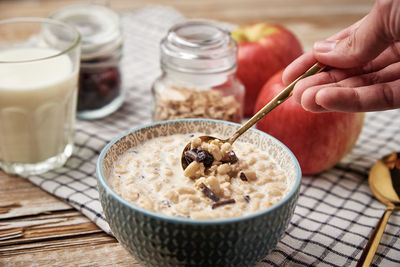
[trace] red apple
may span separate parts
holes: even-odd
[[[282,26],[263,23],[259,23],[241,27],[231,32],[232,37],[238,44],[238,65],[237,74],[245,87],[244,115],[249,116],[253,115],[254,106],[256,102],[257,96],[262,87],[269,78],[278,71],[285,67],[303,53],[302,46],[294,34]]]
[[[352,149],[357,140],[362,128],[364,119],[364,113],[341,113],[337,112],[319,113],[313,113],[305,110],[291,98],[289,98],[257,123],[257,128],[275,137],[287,146],[294,154],[298,160],[302,169],[302,173],[307,175],[318,173],[331,167],[338,163],[343,156]],[[285,88],[282,82],[282,70],[274,75],[264,86],[259,94],[255,108],[255,113],[259,110],[268,102]]]

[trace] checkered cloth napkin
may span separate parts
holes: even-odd
[[[335,167],[318,175],[310,177],[303,176],[300,197],[291,222],[285,234],[274,250],[258,265],[263,266],[342,266],[355,265],[373,229],[384,211],[385,206],[374,198],[368,187],[367,178],[369,169],[378,158],[392,151],[400,151],[400,110],[367,113],[363,131],[355,148]],[[160,75],[159,60],[159,41],[166,33],[170,26],[184,19],[182,15],[172,8],[157,6],[150,6],[122,16],[123,29],[125,34],[123,66],[124,86],[126,90],[126,101],[118,111],[104,119],[91,121],[77,121],[75,137],[75,151],[64,167],[41,175],[26,177],[33,183],[50,193],[62,199],[83,213],[107,233],[111,233],[102,211],[96,186],[95,167],[98,156],[102,148],[113,138],[130,129],[151,122],[151,83]],[[389,220],[374,262],[374,266],[400,266],[400,212],[394,212]]]

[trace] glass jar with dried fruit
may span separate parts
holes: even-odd
[[[153,121],[184,118],[210,118],[238,122],[242,122],[242,109],[244,93],[244,87],[235,75],[237,64],[237,46],[230,36],[229,32],[208,21],[202,20],[190,20],[173,26],[162,40],[160,45],[161,51],[161,62],[162,75],[154,82],[152,90],[154,103],[153,116]]]
[[[120,63],[122,56],[122,34],[119,16],[111,10],[103,6],[86,4],[84,5],[74,5],[65,7],[52,14],[51,17],[65,22],[76,27],[80,33],[82,41],[81,50],[81,58],[78,95],[77,114],[78,118],[85,119],[95,119],[104,117],[110,114],[119,108],[122,104],[124,100]]]

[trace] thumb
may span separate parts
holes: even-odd
[[[396,26],[391,22],[400,20],[400,1],[378,0],[375,4],[370,13],[360,22],[350,27],[336,40],[335,36],[325,41],[315,42],[313,49],[314,57],[320,62],[329,66],[340,68],[350,68],[360,66],[370,61],[376,57],[395,40],[399,38],[400,33],[395,31],[399,29],[392,29],[392,26]]]

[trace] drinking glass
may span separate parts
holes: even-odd
[[[14,18],[0,21],[0,168],[7,173],[24,176],[41,173],[62,166],[72,154],[77,97],[77,88],[80,52],[80,36],[77,30],[69,25],[51,19],[31,18]]]

